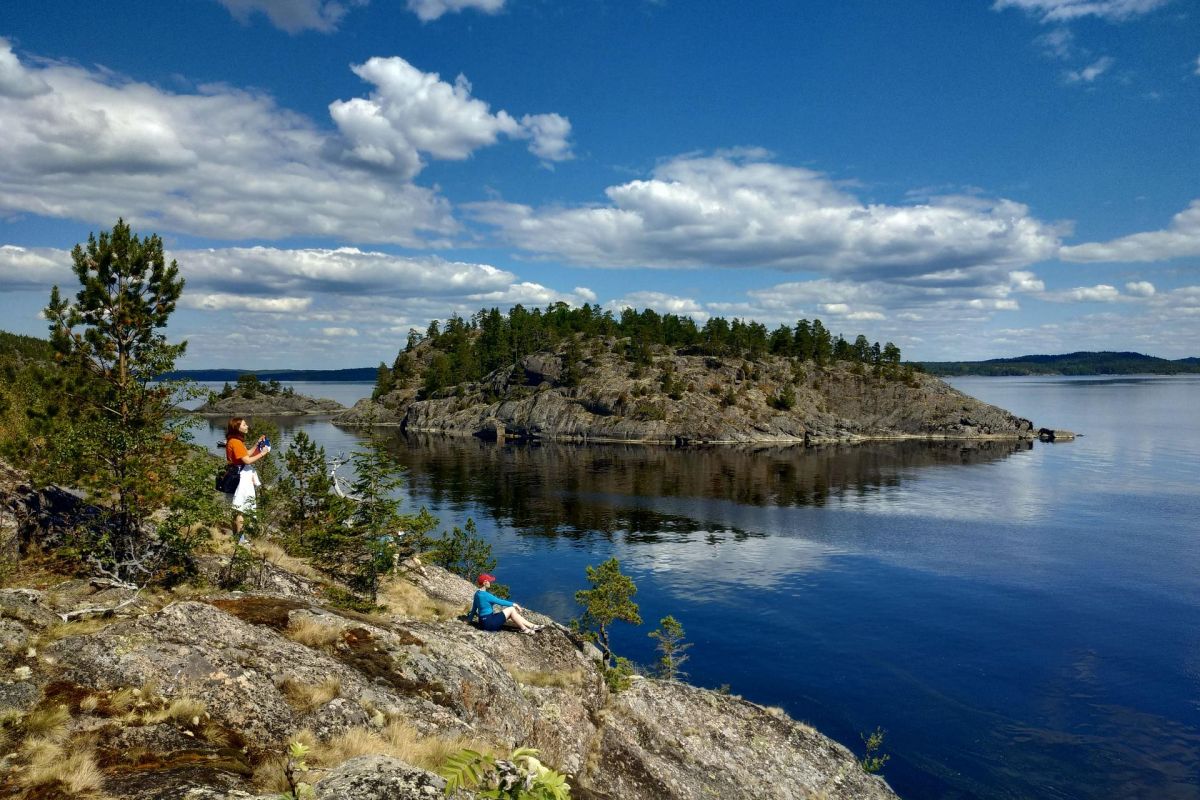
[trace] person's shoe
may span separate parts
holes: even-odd
[[[521,633],[528,635],[534,635],[536,632],[536,628],[528,628],[521,631]]]
[[[541,631],[545,626],[540,624],[536,624],[536,625],[531,626],[533,631],[536,632]]]

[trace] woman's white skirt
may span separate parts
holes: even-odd
[[[253,512],[256,508],[256,488],[262,485],[254,467],[249,466],[241,466],[240,475],[238,486],[233,496],[232,508],[241,513]]]

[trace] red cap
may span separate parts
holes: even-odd
[[[483,573],[478,576],[477,580],[477,584],[481,585],[485,582],[495,582],[495,577],[492,575],[487,573]]]

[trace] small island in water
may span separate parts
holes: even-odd
[[[903,362],[897,346],[835,336],[817,319],[769,330],[759,323],[713,317],[702,328],[689,318],[628,309],[618,318],[594,305],[572,308],[559,303],[543,311],[516,307],[505,316],[498,309],[482,310],[467,320],[453,315],[443,327],[435,320],[424,334],[414,330],[391,366],[380,364],[374,393],[334,419],[340,425],[394,425],[408,431],[504,438],[686,444],[763,443],[822,443],[896,439],[1024,439],[1037,435],[1032,422],[979,401]]]
[[[260,381],[254,373],[244,373],[238,377],[235,385],[226,382],[221,392],[210,392],[206,401],[191,413],[203,416],[278,416],[335,414],[345,410],[344,406],[336,401],[325,398],[315,398],[297,393],[289,386],[283,386],[278,380]]]

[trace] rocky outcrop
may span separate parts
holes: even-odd
[[[323,398],[316,398],[294,393],[278,393],[256,392],[251,396],[241,391],[235,391],[230,397],[213,397],[192,412],[202,416],[284,416],[336,414],[346,410],[345,406],[331,399]]]
[[[402,724],[422,735],[450,741],[481,741],[504,753],[518,746],[537,747],[544,762],[569,775],[577,797],[605,798],[894,798],[886,783],[863,772],[851,752],[782,714],[736,698],[673,682],[639,679],[625,692],[611,695],[588,648],[553,623],[534,636],[482,632],[457,619],[440,621],[347,612],[306,597],[218,592],[133,611],[129,617],[60,630],[46,597],[87,599],[72,592],[8,591],[0,595],[0,619],[18,624],[26,641],[4,650],[0,706],[18,715],[61,706],[70,714],[60,738],[92,746],[109,796],[225,800],[277,796],[254,777],[297,736],[318,743],[373,736],[387,725]],[[366,752],[313,772],[314,797],[345,800],[437,797],[443,785],[441,778],[388,752]],[[428,567],[418,586],[435,598],[465,604],[472,587],[436,568]],[[299,705],[294,695],[296,687],[333,686],[330,697]]]
[[[632,368],[612,342],[592,353],[570,377],[560,354],[538,353],[477,383],[459,385],[424,399],[411,383],[375,400],[364,399],[334,420],[343,425],[398,425],[406,431],[556,440],[689,444],[712,443],[819,443],[913,438],[932,439],[1016,439],[1033,437],[1032,423],[959,392],[938,379],[917,373],[903,379],[874,376],[869,369],[843,362],[825,367],[774,357],[734,362],[662,351],[652,367]]]

